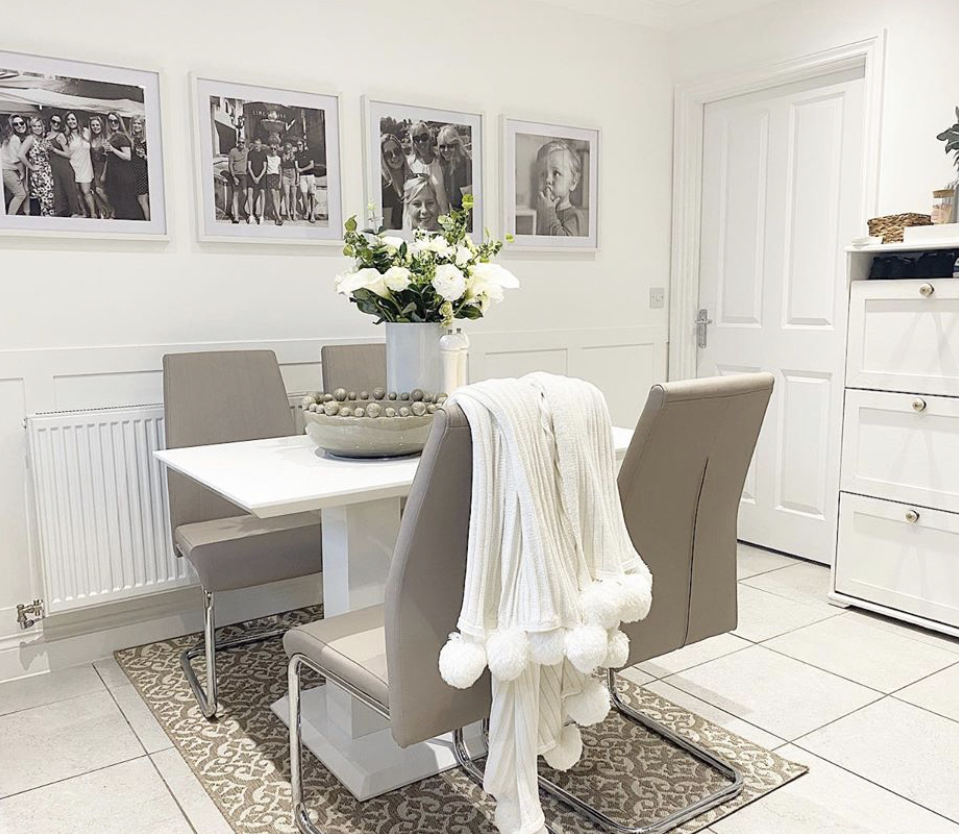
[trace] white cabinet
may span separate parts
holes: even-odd
[[[831,599],[840,604],[855,605],[959,636],[959,279],[864,280],[874,256],[892,252],[882,247],[870,247],[849,252],[850,287],[840,483],[839,523]],[[959,249],[959,242],[940,249]]]

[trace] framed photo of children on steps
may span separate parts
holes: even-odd
[[[598,248],[598,192],[599,130],[503,117],[503,213],[505,232],[514,236],[513,247],[559,250],[594,250]]]
[[[339,243],[343,233],[340,157],[340,117],[339,96],[210,79],[191,75],[194,108],[198,237],[203,242]]]
[[[0,156],[3,178],[3,200],[0,206],[0,233],[65,237],[167,239],[167,231],[159,76],[156,72],[0,51]]]

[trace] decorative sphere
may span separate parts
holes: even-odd
[[[322,402],[325,403],[331,402],[335,400],[333,394],[327,393],[323,393],[322,396]]]
[[[323,409],[324,413],[328,416],[334,416],[338,414],[339,410],[339,404],[333,401],[323,403]]]
[[[303,409],[308,409],[310,405],[315,403],[316,401],[312,395],[307,395],[302,398],[300,402],[300,407]]]
[[[360,391],[358,397],[361,400],[368,401],[370,398],[369,392],[365,391]]]
[[[382,411],[381,406],[374,402],[371,402],[366,407],[366,416],[372,418],[376,418],[380,416]]]
[[[392,418],[392,417],[396,416],[396,409],[388,406],[384,410],[384,416],[388,418]]]
[[[435,402],[435,394],[429,393],[424,393],[422,401],[427,404]]]
[[[440,393],[436,395],[435,402],[438,404],[442,404],[448,399],[448,395],[445,393]]]
[[[427,405],[427,413],[431,414],[435,414],[437,410],[437,405],[433,403],[431,403]]]
[[[388,399],[393,401],[397,400],[398,396],[397,392],[390,392],[386,395]]]
[[[422,389],[416,388],[411,392],[410,396],[413,401],[422,401],[424,398],[424,393]]]
[[[319,405],[315,402],[314,402],[309,405],[307,410],[312,411],[310,412],[315,412],[319,410]]]
[[[353,401],[357,400],[357,393],[354,391],[350,391],[347,395],[347,399],[351,401]]]
[[[353,411],[353,417],[361,417],[365,416],[365,412],[364,408],[360,407],[356,407]]]
[[[410,394],[406,392],[402,392],[401,394],[400,392],[399,399],[402,401],[409,401],[410,399]]]
[[[338,413],[340,417],[348,417],[352,416],[352,410],[347,406],[341,406]]]
[[[400,417],[405,417],[410,416],[411,412],[409,407],[405,406],[401,406],[398,413]]]
[[[373,398],[376,400],[383,400],[386,396],[386,390],[382,387],[375,387],[372,392]]]
[[[333,396],[337,401],[342,402],[346,400],[347,396],[346,390],[342,388],[338,388],[333,392]]]
[[[427,406],[421,401],[415,401],[412,405],[412,413],[416,416],[422,416],[426,414]]]

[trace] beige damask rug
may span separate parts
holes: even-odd
[[[115,657],[237,834],[297,834],[291,819],[287,729],[269,708],[286,690],[286,657],[279,639],[217,656],[220,718],[214,724],[203,719],[177,662],[181,650],[197,641],[196,636],[149,644],[117,652]],[[658,818],[722,786],[723,778],[680,750],[613,712],[603,724],[583,731],[585,751],[582,761],[568,774],[546,773],[553,779],[622,822],[635,825]],[[305,796],[323,834],[496,834],[492,805],[480,789],[456,769],[361,804],[307,751],[304,756]],[[737,766],[745,775],[745,789],[739,798],[704,814],[677,830],[682,834],[690,834],[805,773],[807,769],[731,733],[623,679],[625,696],[651,717],[680,734],[695,739]],[[565,834],[596,831],[593,826],[559,804],[544,802],[547,817]],[[292,625],[321,616],[317,608],[246,624],[243,630],[274,625],[279,620]],[[197,666],[202,681],[202,659]]]

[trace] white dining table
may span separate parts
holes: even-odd
[[[322,526],[323,600],[324,618],[383,603],[390,560],[400,525],[401,499],[409,493],[420,458],[351,460],[327,456],[305,435],[279,438],[161,450],[153,454],[165,466],[214,491],[247,512],[266,518],[311,511],[320,513]],[[456,765],[449,737],[441,737],[402,750],[393,741],[387,722],[334,684],[305,691],[301,700],[303,741],[358,800],[367,799],[448,769]],[[617,458],[621,460],[632,436],[632,429],[612,428]],[[273,711],[288,725],[288,704],[286,696],[273,704]]]

